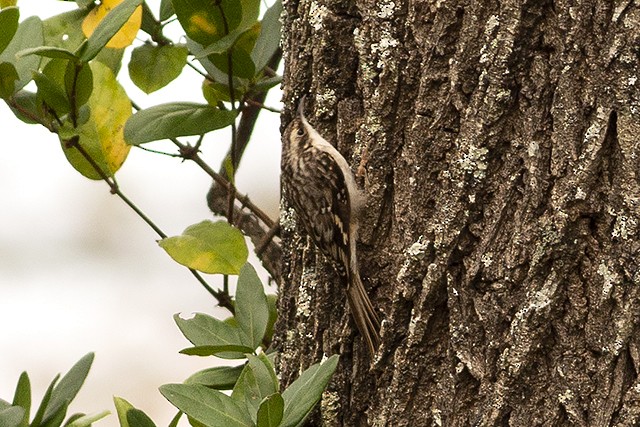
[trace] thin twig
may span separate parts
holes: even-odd
[[[247,195],[236,193],[234,198],[239,201],[257,217],[269,228],[273,227],[274,221],[263,211],[250,200]],[[195,163],[212,178],[213,178],[216,183],[228,190],[231,184],[219,174],[212,169],[197,153],[192,153],[187,159],[192,161]],[[184,147],[184,145],[172,139],[173,143],[177,143],[178,147]]]
[[[243,218],[243,224],[239,224],[243,232],[249,236],[257,249],[256,253],[272,276],[278,281],[280,280],[280,271],[279,267],[280,249],[279,244],[272,239],[279,234],[279,228],[271,221],[264,221],[266,229],[258,224],[253,222],[238,209],[235,215]],[[258,116],[262,110],[258,105],[264,105],[267,92],[250,93],[245,97],[241,106],[242,112],[237,129],[237,137],[235,146],[236,160],[235,168],[237,169],[252,135]],[[207,195],[207,201],[210,208],[214,213],[222,214],[228,207],[222,206],[222,199],[227,196],[226,185],[215,179]],[[277,49],[269,60],[264,71],[268,74],[278,67],[282,57],[282,49]],[[223,176],[227,175],[227,162],[223,161],[218,173]],[[251,210],[251,204],[246,204]],[[265,219],[266,214],[259,219]],[[231,157],[229,152],[227,158]],[[254,215],[258,213],[254,210]]]
[[[260,108],[274,113],[281,114],[283,111],[276,108],[267,106],[265,104],[261,103],[260,103],[249,98],[248,97],[245,101],[246,103]]]
[[[182,155],[178,153],[169,153],[144,147],[143,145],[137,145],[134,147],[136,147],[144,151],[150,152],[156,154],[162,155],[175,158],[182,158]]]
[[[235,177],[237,166],[237,155],[236,151],[237,139],[237,133],[235,119],[231,125],[231,139],[230,156],[231,170],[227,174],[227,180],[232,184],[228,186],[228,194],[227,219],[230,224],[233,224],[235,193]],[[227,75],[231,108],[232,111],[235,111],[235,90],[233,82],[233,46],[227,51]],[[221,1],[217,5],[221,15],[223,23],[225,36],[229,34],[229,29],[226,15]]]
[[[191,63],[192,62],[187,61],[186,64],[188,66],[191,68],[203,77],[205,78],[209,78],[207,74],[201,70]]]
[[[280,231],[280,226],[277,222],[273,227],[272,226],[264,237],[262,241],[255,249],[256,254],[259,258],[264,251],[271,243],[273,239]]]
[[[114,179],[105,173],[102,169],[86,150],[79,143],[79,136],[74,136],[69,140],[64,142],[67,148],[75,148],[80,153],[96,172],[109,186],[112,194],[116,195],[128,206],[163,239],[168,236],[139,208],[122,192]],[[220,306],[226,308],[232,313],[235,311],[228,295],[224,295],[221,291],[217,291],[210,286],[197,270],[189,268],[189,270],[204,288],[213,296],[217,299]]]
[[[176,138],[168,138],[179,148],[180,157],[184,159],[193,161],[219,185],[229,192],[231,187],[235,188],[228,180],[214,170],[201,158],[196,150],[187,144],[183,144]],[[248,196],[234,191],[234,197],[243,204],[270,229],[274,227],[274,222],[269,216],[250,200]],[[133,101],[131,101],[133,108],[137,111],[141,110],[141,107]]]
[[[26,117],[43,126],[51,132],[54,133],[56,132],[52,124],[46,122],[39,116],[34,114],[28,110],[25,109],[14,100],[16,99],[12,96],[8,101],[8,105],[17,110]]]

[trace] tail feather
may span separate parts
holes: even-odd
[[[353,317],[361,335],[362,335],[366,342],[371,355],[374,356],[380,344],[380,322],[372,303],[367,294],[363,284],[357,272],[351,275],[351,280],[347,290],[349,306]]]

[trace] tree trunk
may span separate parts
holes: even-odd
[[[358,247],[362,279],[383,320],[382,345],[373,364],[348,312],[345,297],[332,269],[301,230],[285,199],[282,219],[284,255],[276,343],[281,353],[280,366],[284,383],[293,381],[300,369],[318,361],[323,354],[341,353],[340,366],[309,425],[346,426],[536,426],[540,425],[617,426],[640,425],[640,272],[638,268],[640,253],[640,4],[634,0],[504,1],[322,1],[285,1],[284,29],[286,125],[300,96],[308,92],[314,113],[308,121],[346,156],[368,198]]]

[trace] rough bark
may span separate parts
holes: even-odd
[[[284,28],[286,124],[298,98],[305,93],[313,94],[311,123],[346,156],[368,198],[359,243],[362,278],[383,318],[382,346],[372,364],[346,310],[345,296],[331,269],[300,230],[284,196],[282,227],[284,256],[277,337],[283,381],[290,382],[302,368],[318,361],[322,354],[341,353],[341,364],[311,425],[346,426],[451,426],[538,425],[631,426],[640,424],[640,273],[638,269],[640,209],[640,4],[632,0],[537,1],[290,1],[285,2]]]

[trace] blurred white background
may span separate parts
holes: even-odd
[[[85,179],[67,163],[56,136],[36,125],[27,125],[16,119],[4,103],[0,103],[0,326],[0,398],[11,401],[20,372],[27,371],[31,378],[35,404],[39,402],[47,386],[57,373],[64,373],[81,357],[92,350],[97,355],[86,383],[68,412],[95,413],[108,408],[113,414],[95,425],[118,427],[111,396],[121,396],[149,414],[158,426],[167,425],[176,411],[156,390],[162,384],[182,381],[193,372],[215,364],[215,359],[179,355],[178,350],[189,346],[171,319],[174,313],[204,312],[224,317],[229,314],[215,307],[215,302],[186,269],[173,262],[157,244],[154,232],[115,196],[111,195],[105,183]],[[134,149],[117,176],[121,189],[169,235],[179,234],[189,225],[211,217],[204,200],[210,184],[210,178],[194,164]],[[279,116],[265,111],[257,126],[259,130],[244,157],[238,176],[238,187],[273,217],[277,217],[279,161],[280,157]],[[132,99],[144,106],[173,101],[204,102],[200,90],[201,79],[187,68],[179,79],[151,96],[145,96],[129,80],[124,66],[118,77]],[[45,18],[75,7],[75,3],[50,0],[19,0],[21,20],[33,15]],[[203,156],[216,170],[228,147],[228,133],[216,132],[204,139]],[[274,90],[266,104],[279,108],[281,92]],[[151,148],[173,150],[172,144],[154,143]],[[206,276],[212,286],[221,286],[220,277]],[[156,15],[160,1],[149,0]]]

